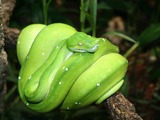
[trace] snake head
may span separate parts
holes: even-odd
[[[68,37],[67,43],[67,47],[70,51],[75,52],[95,52],[97,49],[99,45],[98,43],[98,39],[90,36],[91,35],[88,35],[82,32],[76,32],[76,33],[69,38]]]

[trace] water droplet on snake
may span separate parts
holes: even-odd
[[[45,54],[43,51],[42,55],[44,56]]]
[[[31,76],[27,79],[31,79],[32,76]]]
[[[100,83],[97,83],[97,87],[101,86],[100,85]]]

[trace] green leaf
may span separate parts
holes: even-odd
[[[131,42],[132,42],[135,44],[122,56],[127,57],[139,46],[139,42],[136,42],[135,40],[128,36],[124,34],[119,32],[115,32],[111,31],[112,32],[107,32],[107,34],[105,35],[112,34],[119,37]]]
[[[91,20],[92,20],[91,24],[93,31],[92,30],[92,35],[95,36],[96,32],[96,26],[97,12],[97,0],[90,0],[90,8]]]
[[[107,32],[107,34],[112,34],[124,39],[126,39],[126,40],[131,42],[136,43],[136,41],[130,37],[122,33],[118,32]]]
[[[159,37],[160,39],[160,24],[155,24],[153,25],[152,25],[143,31],[141,35],[140,36],[140,40],[139,38],[140,45],[144,46],[158,39]]]
[[[92,23],[92,18],[90,14],[89,15],[88,11],[83,10],[85,9],[80,8],[83,13],[87,18],[90,23]]]
[[[81,25],[80,23],[81,27],[81,31],[84,32],[85,30],[85,22],[87,17],[89,6],[89,0],[84,0],[86,1],[82,0],[81,0],[80,13],[80,21]]]
[[[87,1],[81,0],[81,4],[80,8],[81,12],[80,17],[80,22],[83,23],[85,22],[86,16],[87,11],[88,13],[88,10],[89,6],[88,8],[89,4],[88,6],[89,2],[90,1],[86,0]]]

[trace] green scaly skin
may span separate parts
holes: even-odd
[[[102,56],[96,61],[86,70],[81,74],[72,86],[63,103],[61,107],[61,108],[66,109],[72,108],[70,109],[80,108],[86,106],[92,103],[97,101],[98,104],[110,96],[110,94],[108,95],[109,90],[112,89],[113,93],[122,85],[123,81],[122,79],[126,71],[126,66],[127,68],[126,61],[123,57],[116,53],[109,53],[109,54]],[[114,63],[113,58],[115,59],[119,59],[120,61],[118,65],[116,64],[118,63]],[[101,64],[105,62],[103,61],[107,61],[107,63],[105,64]],[[116,85],[117,85],[116,88],[112,88]],[[97,74],[92,74],[95,73]]]
[[[19,93],[23,101],[28,105],[28,103],[25,94],[25,87],[28,81],[29,80],[30,80],[33,74],[43,65],[50,55],[52,53],[53,49],[57,47],[61,41],[62,41],[77,32],[74,28],[68,25],[63,24],[59,23],[55,23],[57,24],[52,24],[47,26],[42,29],[38,29],[36,30],[40,31],[38,35],[35,38],[33,43],[29,50],[23,50],[23,46],[25,46],[27,45],[25,41],[31,41],[27,36],[29,35],[27,31],[26,33],[26,29],[29,31],[29,28],[32,29],[34,25],[36,28],[37,24],[31,25],[23,29],[17,43],[17,54],[20,54],[19,60],[22,64],[20,72],[18,79],[19,79],[18,83]],[[20,51],[28,51],[28,52],[24,61],[22,61],[24,56],[23,57],[23,53]],[[30,34],[31,35],[35,36],[34,34]],[[57,50],[57,53],[53,53],[56,54],[59,52]],[[25,49],[29,48],[27,47],[25,47]],[[53,61],[49,61],[50,63]],[[62,31],[63,35],[61,33]],[[25,38],[26,36],[26,40]],[[31,36],[30,38],[32,38]],[[30,88],[32,88],[31,86]],[[34,84],[33,85],[34,87]]]
[[[28,53],[24,62],[22,62],[22,66],[19,77],[19,92],[21,97],[23,101],[29,108],[39,112],[47,112],[59,106],[63,109],[69,109],[80,108],[95,102],[98,104],[111,95],[117,91],[121,86],[123,82],[123,78],[125,74],[128,64],[125,58],[118,54],[118,48],[105,39],[103,38],[96,38],[89,36],[84,33],[80,32],[76,32],[76,30],[68,25],[56,23],[43,28],[38,34],[35,39],[35,42],[33,42],[31,49]],[[52,44],[51,39],[54,38],[54,42]],[[70,33],[66,34],[66,29]],[[42,55],[37,54],[37,50]],[[64,35],[61,39],[60,35]],[[45,41],[42,40],[45,39]]]
[[[58,47],[57,47],[54,49],[53,49],[51,54],[44,64],[33,74],[30,80],[28,80],[24,89],[25,89],[25,97],[27,97],[27,100],[30,102],[36,103],[42,101],[44,99],[48,92],[50,88],[50,86],[56,73],[63,62],[65,61],[66,57],[72,54],[66,47],[65,41],[63,41],[59,43]],[[44,85],[48,86],[44,89]]]
[[[22,30],[21,34],[19,35],[19,39],[17,43],[17,54],[19,61],[21,65],[24,63],[25,59],[26,58],[29,51],[33,43],[35,38],[40,31],[45,27],[46,27],[46,25],[40,24],[32,24],[34,25],[30,25],[26,27],[26,28]]]

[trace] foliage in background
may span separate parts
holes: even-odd
[[[120,47],[121,53],[126,55],[129,62],[128,74],[125,79],[125,83],[121,89],[126,97],[133,102],[136,106],[138,113],[146,120],[153,120],[159,119],[159,115],[156,114],[160,112],[160,43],[159,41],[160,37],[160,1],[158,0],[99,0],[97,4],[95,4],[96,0],[82,0],[78,1],[72,0],[47,0],[50,4],[49,8],[46,3],[45,5],[43,2],[48,2],[45,0],[41,1],[33,0],[17,0],[16,7],[14,13],[10,22],[10,27],[15,27],[21,29],[29,24],[34,23],[49,23],[61,22],[69,24],[81,31],[87,32],[89,34],[99,37],[106,34],[110,34],[107,32],[108,23],[113,17],[119,16],[124,19],[125,27],[125,31],[115,31],[109,32],[114,35],[129,40],[134,41],[134,43],[132,42],[122,40],[118,46]],[[71,111],[55,110],[46,114],[39,114],[29,110],[20,101],[17,90],[17,78],[19,70],[19,65],[16,56],[16,48],[10,48],[6,46],[7,54],[8,52],[9,61],[7,81],[8,92],[5,98],[6,108],[3,114],[0,116],[2,120],[22,120],[43,119],[50,120],[54,119],[59,120],[102,120],[111,119],[107,116],[106,111],[103,106],[93,106],[79,110]],[[48,8],[47,15],[44,20],[44,13],[47,6]],[[130,50],[127,54],[126,52],[130,49]]]

